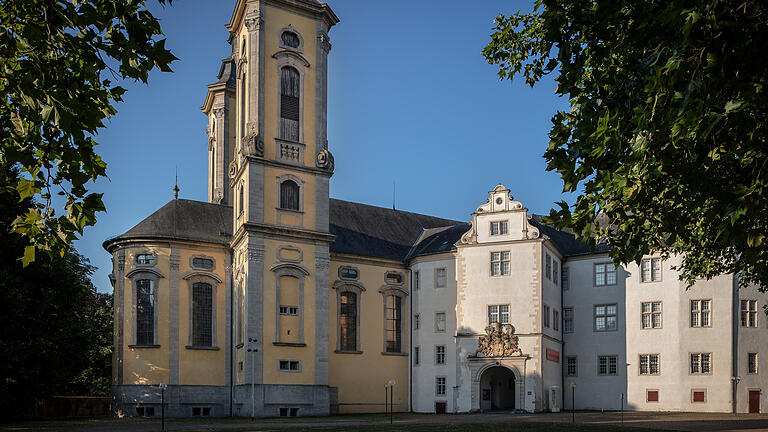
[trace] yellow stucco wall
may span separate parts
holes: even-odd
[[[290,174],[299,178],[302,182],[303,193],[301,194],[303,202],[301,215],[302,223],[296,225],[297,227],[311,230],[316,228],[316,178],[313,174],[281,168],[266,166],[264,168],[264,222],[269,224],[284,225],[289,225],[292,223],[283,217],[279,222],[278,219],[279,195],[277,178],[286,174]],[[282,211],[283,215],[288,212]]]
[[[396,271],[404,274],[403,286],[407,291],[409,284],[407,271],[394,264],[386,265],[362,264],[353,260],[340,261],[332,257],[330,269],[330,284],[339,279],[337,270],[342,266],[352,266],[358,269],[360,276],[358,280],[365,288],[359,299],[360,325],[359,332],[361,354],[341,354],[335,352],[338,341],[338,305],[337,290],[331,288],[329,303],[329,346],[331,352],[329,358],[329,385],[338,387],[338,396],[341,413],[370,412],[384,411],[385,384],[390,380],[395,380],[394,397],[395,411],[408,411],[408,356],[381,354],[384,350],[384,297],[379,290],[385,283],[385,271]],[[407,295],[402,308],[403,321],[402,346],[404,353],[410,350],[409,332],[410,324],[410,299]]]
[[[314,384],[315,380],[314,354],[315,346],[315,308],[314,245],[276,240],[265,240],[264,245],[265,254],[264,259],[265,266],[262,314],[263,318],[263,332],[262,336],[263,346],[263,384]],[[277,279],[276,274],[269,269],[275,264],[279,263],[278,250],[282,246],[288,246],[302,250],[302,260],[300,264],[309,270],[310,275],[304,277],[303,308],[299,313],[303,314],[304,342],[307,346],[275,346],[275,342],[299,342],[290,338],[283,338],[279,341],[275,339],[276,320],[278,316]],[[301,360],[301,372],[282,372],[278,370],[278,363],[281,360]],[[298,289],[295,295],[282,296],[284,300],[298,303]],[[282,317],[281,324],[295,320],[298,325],[298,317]]]
[[[264,5],[264,12],[265,28],[264,32],[265,40],[265,112],[264,117],[265,123],[265,157],[269,159],[276,159],[276,148],[275,141],[278,123],[278,115],[277,111],[280,88],[280,79],[277,60],[271,56],[282,50],[279,45],[280,29],[290,26],[297,30],[303,39],[303,48],[301,54],[311,65],[299,71],[303,78],[302,92],[303,110],[300,114],[300,119],[302,142],[306,144],[305,165],[314,167],[315,131],[316,64],[317,22],[312,18],[303,16],[268,5]]]

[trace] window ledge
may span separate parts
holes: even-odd
[[[160,345],[158,344],[151,344],[147,345],[128,345],[128,347],[133,349],[140,348],[160,348]]]
[[[362,351],[352,350],[353,351],[347,350],[335,350],[334,353],[339,354],[363,354],[363,352]]]
[[[213,346],[198,346],[188,345],[184,348],[192,350],[212,350],[216,351],[220,349],[219,347]]]
[[[276,346],[295,347],[306,347],[306,343],[298,343],[278,342],[273,342],[273,345]]]
[[[407,356],[410,354],[403,352],[381,352],[382,355],[393,356]]]
[[[276,210],[278,210],[282,212],[284,212],[296,214],[304,214],[304,212],[300,210],[296,210],[278,207],[276,207]]]

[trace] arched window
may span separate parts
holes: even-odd
[[[136,345],[155,345],[155,294],[152,280],[148,279],[141,279],[136,281]]]
[[[238,214],[241,215],[244,213],[244,186],[241,184],[239,187],[239,197],[238,202],[239,210]]]
[[[281,84],[280,117],[280,138],[286,140],[298,142],[299,140],[300,90],[300,76],[298,71],[292,67],[283,67],[281,70]]]
[[[209,347],[213,345],[213,324],[212,320],[213,314],[213,289],[210,284],[198,282],[193,284],[192,289],[192,346],[199,347]]]
[[[280,208],[285,209],[299,211],[299,186],[294,180],[285,180],[280,185]]]
[[[357,293],[346,291],[340,294],[340,301],[339,322],[340,334],[339,349],[342,351],[357,351],[357,325],[358,321],[357,312]]]

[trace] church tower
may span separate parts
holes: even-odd
[[[313,0],[239,0],[229,24],[231,56],[223,61],[218,82],[210,86],[203,111],[209,116],[210,160],[210,201],[233,205],[233,310],[234,414],[263,416],[328,414],[331,394],[328,384],[329,326],[329,247],[334,238],[329,232],[329,182],[334,165],[327,141],[327,56],[331,47],[327,32],[339,20],[328,6]]]

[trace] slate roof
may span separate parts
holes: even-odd
[[[330,232],[336,236],[336,240],[331,246],[331,252],[343,253],[405,261],[409,256],[414,246],[426,230],[445,227],[450,227],[461,224],[461,222],[420,214],[335,199],[330,199]]]
[[[429,255],[451,251],[454,245],[470,227],[468,223],[426,215],[334,199],[330,199],[330,233],[337,237],[330,247],[332,252],[404,261],[414,257]],[[198,241],[228,245],[232,237],[233,207],[183,199],[176,199],[169,202],[125,233],[104,242],[105,249],[115,241],[130,239],[170,239]],[[591,253],[588,247],[570,232],[557,230],[542,223],[542,216],[533,215],[530,222],[540,230],[541,234],[550,238],[564,255],[571,256]],[[594,252],[603,252],[609,249],[603,246]]]
[[[169,202],[125,233],[104,242],[105,249],[111,243],[119,240],[141,238],[168,239],[200,241],[228,245],[232,237],[233,207],[204,202],[181,199],[174,199]]]

